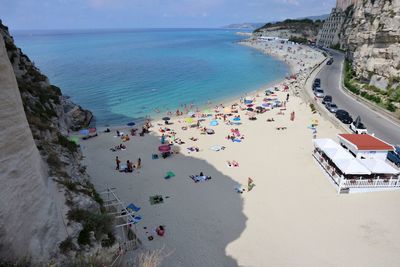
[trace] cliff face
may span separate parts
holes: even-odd
[[[67,247],[75,252],[88,247],[80,246],[76,240],[82,228],[81,224],[68,219],[66,215],[70,209],[80,209],[99,214],[99,205],[93,198],[101,202],[89,181],[85,169],[80,163],[81,155],[79,147],[69,141],[65,135],[68,129],[78,129],[88,124],[92,116],[90,112],[83,109],[62,96],[60,89],[50,84],[48,80],[15,45],[7,29],[0,20],[0,100],[0,214],[0,259],[12,261],[24,257],[30,257],[33,263],[46,262],[51,259],[59,259],[60,252],[59,245],[68,236],[70,241]]]
[[[359,77],[369,81],[374,85],[382,89],[393,86],[393,80],[399,80],[395,78],[400,76],[400,0],[359,0],[349,12],[349,15],[343,27],[343,31],[341,35],[341,46],[349,51],[350,58],[353,59],[353,67]]]

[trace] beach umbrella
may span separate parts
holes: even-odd
[[[268,103],[264,103],[266,102],[262,103],[262,106],[265,107],[269,107],[271,105]]]
[[[78,144],[79,140],[80,139],[76,136],[72,136],[67,139],[69,140],[71,140],[69,141],[76,143],[74,144]]]
[[[169,152],[171,149],[172,148],[168,145],[162,145],[158,147],[158,150],[161,152]]]
[[[217,126],[219,124],[218,121],[214,120],[210,122],[210,126]]]
[[[89,134],[89,130],[87,129],[83,129],[82,131],[81,129],[79,133],[82,135],[88,135]]]
[[[224,109],[224,113],[227,114],[228,114],[232,113],[232,109],[229,107],[225,107]]]
[[[193,123],[194,119],[193,121],[193,118],[189,118],[191,117],[187,118],[186,117],[185,122],[189,123]]]
[[[89,128],[89,133],[96,133],[97,131],[97,129],[95,128]]]
[[[190,112],[187,114],[189,117],[193,117],[191,116],[195,115],[195,113],[191,111],[192,112]]]
[[[170,119],[170,117],[163,117],[162,120],[165,121],[169,121]]]
[[[250,112],[254,111],[254,109],[250,107],[246,109],[248,110],[246,111],[252,111]]]
[[[262,110],[265,109],[261,106],[257,106],[256,109],[258,110]]]
[[[135,124],[135,122],[131,122],[127,123],[127,126],[134,126]]]
[[[240,121],[241,120],[240,117],[236,117],[231,120],[233,121]]]

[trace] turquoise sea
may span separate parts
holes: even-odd
[[[286,65],[253,49],[239,45],[235,42],[245,37],[236,35],[234,30],[210,29],[135,29],[129,30],[52,31],[22,31],[13,33],[16,43],[49,78],[51,82],[62,89],[63,94],[70,96],[72,100],[94,113],[97,126],[114,125],[121,125],[133,120],[138,120],[148,115],[154,115],[156,108],[164,113],[168,110],[173,110],[185,104],[204,105],[209,100],[213,103],[217,103],[224,99],[242,95],[246,92],[252,91],[284,77],[289,71]]]

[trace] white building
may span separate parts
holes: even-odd
[[[316,43],[318,46],[329,47],[339,44],[339,34],[342,28],[345,18],[345,14],[341,8],[333,8],[330,14],[330,15],[325,21],[322,27],[319,31],[317,37],[317,43]]]
[[[314,139],[314,147],[313,156],[324,170],[332,183],[339,193],[368,192],[386,190],[400,189],[400,171],[378,156],[362,159],[361,157],[357,158],[347,149],[330,139]]]
[[[339,134],[338,136],[341,145],[345,148],[349,150],[352,155],[358,159],[375,159],[386,160],[388,151],[394,151],[394,147],[391,145],[371,135],[367,134]]]

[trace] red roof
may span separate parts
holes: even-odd
[[[390,151],[394,150],[393,146],[392,146],[385,142],[371,135],[367,134],[339,134],[339,137],[346,140],[356,146],[358,150],[377,150]]]

